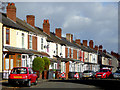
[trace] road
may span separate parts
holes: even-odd
[[[33,85],[30,87],[26,87],[23,85],[19,85],[11,86],[6,82],[5,81],[2,85],[3,90],[7,88],[12,88],[10,89],[14,88],[14,90],[17,89],[22,90],[26,89],[24,90],[27,90],[35,88],[80,88],[84,89],[82,88],[97,89],[103,89],[101,90],[105,89],[109,89],[107,88],[111,89],[120,88],[120,81],[118,80],[106,80],[102,79],[104,80],[46,80],[38,81],[38,84],[37,85]]]

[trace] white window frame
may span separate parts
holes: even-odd
[[[43,44],[44,42],[43,38],[41,38],[41,50],[43,50],[44,46]]]
[[[32,49],[32,35],[29,35],[29,48]]]
[[[73,58],[73,49],[71,49],[71,58]]]
[[[25,45],[24,44],[24,36],[25,36],[23,32],[22,34],[22,47],[23,49]]]

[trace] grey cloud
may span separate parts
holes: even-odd
[[[88,40],[93,39],[95,43],[96,44],[100,45],[101,44],[109,51],[111,51],[112,50],[117,52],[118,48],[117,44],[118,38],[118,16],[118,12],[117,3],[102,3],[98,2],[94,3],[90,2],[71,3],[42,3],[38,2],[30,3],[18,3],[18,2],[16,3],[17,9],[17,16],[21,18],[21,19],[25,19],[25,15],[30,14],[34,14],[36,17],[36,26],[42,27],[43,20],[47,18],[48,19],[50,20],[51,30],[52,31],[54,31],[56,27],[61,27],[63,31],[63,33],[64,37],[66,33],[72,33],[74,34],[74,38],[80,38],[81,40],[86,39]]]

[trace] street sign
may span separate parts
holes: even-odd
[[[74,76],[75,78],[79,78],[79,74],[77,72]]]
[[[66,77],[64,71],[60,76],[61,78],[65,78]]]

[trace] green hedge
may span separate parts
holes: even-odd
[[[50,61],[47,57],[43,57],[43,59],[45,63],[45,70],[49,70]]]
[[[44,60],[40,57],[38,57],[33,60],[32,69],[35,71],[40,71],[40,72],[44,71],[45,64]]]

